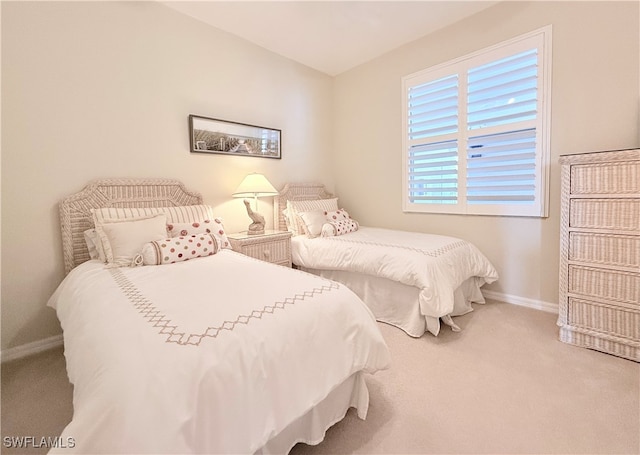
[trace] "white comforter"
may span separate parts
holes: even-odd
[[[110,269],[94,260],[73,269],[48,302],[56,310],[63,328],[68,375],[74,386],[74,417],[61,436],[74,439],[77,453],[252,453],[321,401],[339,384],[357,371],[373,372],[388,367],[389,352],[369,310],[352,292],[342,285],[302,272],[254,260],[226,249],[213,256],[171,265]]]
[[[350,271],[385,278],[420,289],[419,299],[421,315],[437,318],[449,315],[454,310],[454,291],[467,279],[475,276],[478,286],[498,280],[498,275],[494,267],[482,253],[471,243],[454,237],[367,227],[361,227],[358,231],[339,236],[310,238],[303,236],[298,236],[293,239],[292,250],[293,263],[309,269]]]

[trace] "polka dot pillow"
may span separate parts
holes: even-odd
[[[216,254],[219,250],[219,244],[215,236],[209,233],[201,233],[192,235],[175,237],[146,243],[141,253],[142,259],[144,265],[159,265],[170,264],[196,258],[208,256]]]
[[[231,245],[226,235],[222,221],[218,218],[196,222],[178,223],[170,223],[166,226],[170,237],[187,236],[204,233],[208,233],[213,235],[219,243],[220,248],[224,248],[231,249]]]
[[[325,216],[328,222],[332,222],[345,221],[351,220],[350,216],[346,210],[344,209],[340,209],[335,211],[325,212]]]
[[[342,220],[326,223],[322,226],[321,237],[327,237],[343,235],[348,233],[357,231],[359,229],[359,225],[357,221],[351,219],[347,220]]]
[[[356,231],[360,228],[358,222],[352,219],[346,210],[342,209],[338,209],[340,210],[324,213],[327,221],[322,227],[321,236],[326,237],[341,235]]]

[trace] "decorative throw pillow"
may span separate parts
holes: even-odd
[[[98,250],[98,244],[101,249],[101,242],[99,241],[97,233],[95,229],[89,229],[83,232],[85,241],[88,251],[90,259],[100,259],[100,254]],[[104,256],[104,252],[102,255]]]
[[[317,237],[321,234],[322,226],[327,222],[326,213],[325,211],[321,211],[317,211],[305,212],[301,212],[299,215],[302,219],[304,223],[304,230],[307,235],[311,238]]]
[[[163,213],[166,215],[168,223],[184,223],[214,218],[212,207],[207,205],[194,205],[190,206],[152,207],[118,208],[110,207],[92,209],[93,219],[96,226],[101,223],[103,219],[121,219],[138,218]]]
[[[348,233],[358,231],[359,225],[357,221],[350,219],[346,220],[342,220],[329,222],[322,226],[321,235],[324,237],[336,236],[343,235]]]
[[[187,223],[207,219],[211,220],[214,219],[213,210],[211,206],[205,205],[190,205],[186,206],[158,207],[134,207],[126,208],[106,207],[95,209],[91,209],[94,225],[99,235],[100,243],[103,239],[100,235],[100,227],[105,220],[118,221],[122,221],[147,217],[159,214],[165,214],[167,223]],[[105,244],[97,245],[98,253],[105,250]],[[104,262],[108,259],[102,252],[100,259]]]
[[[163,239],[167,236],[166,227],[166,214],[157,214],[151,216],[121,220],[103,219],[101,224],[95,228],[102,244],[104,257],[107,263],[119,266],[128,266],[132,264],[134,258],[140,251],[145,243],[150,241]]]
[[[212,220],[207,219],[202,221],[196,221],[184,223],[170,223],[166,226],[170,237],[184,236],[188,236],[196,234],[207,233],[213,234],[216,238],[221,248],[231,249],[231,245],[225,232],[222,220],[217,217]]]
[[[293,232],[292,230],[292,226],[291,217],[288,209],[284,209],[282,212],[286,227],[288,232]]]
[[[161,265],[184,261],[191,259],[213,255],[219,251],[219,245],[215,236],[209,233],[202,233],[192,235],[167,238],[146,243],[143,247],[141,253],[143,265]]]
[[[305,234],[304,222],[298,213],[314,211],[321,211],[330,212],[338,210],[338,198],[331,198],[329,199],[306,200],[296,201],[287,201],[287,208],[291,222],[291,232],[295,235],[301,235]]]
[[[329,212],[325,212],[325,216],[327,221],[332,222],[342,221],[345,220],[349,220],[351,219],[349,214],[348,213],[345,209],[340,209],[335,211]]]

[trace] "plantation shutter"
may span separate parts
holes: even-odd
[[[534,128],[528,130],[473,137],[469,139],[467,151],[467,202],[471,204],[488,203],[532,203],[535,199],[535,176],[536,155],[535,140],[536,132]]]
[[[536,130],[534,122],[537,116],[538,54],[535,48],[473,68],[468,71],[467,100],[467,126],[473,136],[469,137],[466,148],[467,158],[467,203],[472,204],[530,204],[535,201],[536,187]],[[495,134],[475,135],[489,128],[506,131]],[[521,131],[516,128],[534,126]]]
[[[467,122],[469,130],[513,123],[521,121],[535,119],[537,114],[537,48],[478,67],[468,70],[468,81]]]
[[[549,45],[550,27],[484,51],[403,78],[404,107],[403,128],[404,170],[403,207],[405,211],[525,216],[546,216],[547,168],[549,150],[548,137],[550,90],[548,86],[550,53],[544,51]]]
[[[408,116],[409,156],[408,183],[409,198],[412,203],[456,203],[458,196],[458,140],[435,142],[433,140],[458,132],[458,75],[450,75],[434,81],[412,87],[408,94]]]

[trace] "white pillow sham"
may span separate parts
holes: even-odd
[[[303,212],[322,211],[327,212],[338,211],[338,198],[330,198],[328,199],[307,200],[297,201],[287,201],[287,207],[288,213],[291,223],[290,229],[293,235],[305,235],[305,224],[299,214]]]
[[[101,223],[96,227],[96,232],[101,242],[104,256],[104,262],[117,266],[127,266],[131,265],[136,255],[140,253],[145,243],[156,240],[160,240],[167,237],[165,214],[156,214],[150,216],[125,219],[102,219]]]
[[[299,216],[303,219],[305,232],[310,238],[318,237],[321,233],[322,227],[326,222],[327,224],[326,212],[317,210],[319,211],[304,212],[300,212]]]
[[[101,243],[99,240],[97,233],[95,229],[89,229],[83,232],[84,238],[88,251],[90,259],[100,259],[100,254],[98,250],[98,244],[101,248]]]

